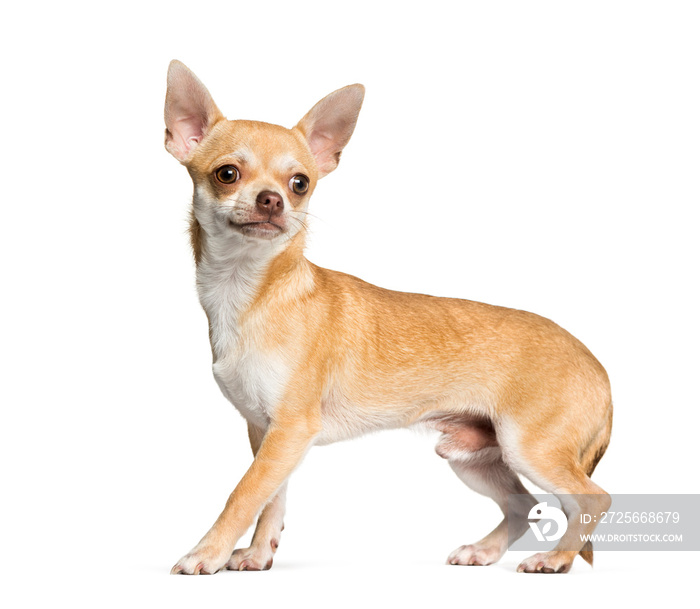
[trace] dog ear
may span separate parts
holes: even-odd
[[[183,63],[173,59],[169,66],[167,81],[167,90],[165,104],[165,120],[166,128],[165,147],[173,156],[181,162],[186,162],[193,150],[210,131],[217,122],[224,119],[205,86],[201,82]]]
[[[296,126],[302,133],[306,139],[315,158],[320,178],[334,170],[337,166],[343,149],[348,142],[354,130],[364,96],[364,86],[359,84],[353,84],[340,89],[330,94],[317,103]]]

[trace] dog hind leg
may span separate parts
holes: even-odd
[[[466,485],[477,492],[493,499],[504,513],[504,518],[495,529],[478,542],[458,547],[448,556],[447,563],[454,565],[487,565],[498,561],[507,550],[509,537],[518,538],[527,531],[527,513],[538,502],[522,484],[518,476],[503,460],[501,451],[490,423],[452,419],[436,422],[432,425],[444,433],[436,447],[437,454],[446,459],[453,470]]]

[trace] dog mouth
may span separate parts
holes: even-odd
[[[229,220],[229,225],[238,231],[244,234],[253,236],[270,238],[284,232],[284,228],[270,220],[262,221],[239,223]]]

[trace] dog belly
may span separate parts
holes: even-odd
[[[315,442],[318,446],[340,441],[355,438],[371,431],[401,427],[400,420],[391,409],[361,407],[347,400],[338,394],[334,392],[322,402],[322,432]]]
[[[440,420],[446,428],[449,413],[474,413],[473,419],[484,419],[486,409],[474,392],[466,391],[438,394],[427,392],[416,395],[401,394],[392,397],[372,392],[370,386],[366,387],[367,394],[364,398],[355,394],[346,395],[338,385],[330,390],[322,403],[322,432],[315,443],[320,445],[354,438],[370,432],[428,424],[428,426],[446,432],[436,425]]]

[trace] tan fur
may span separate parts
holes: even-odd
[[[309,447],[372,430],[426,424],[443,433],[437,451],[468,478],[478,470],[468,465],[471,455],[486,455],[504,478],[522,473],[555,492],[608,496],[588,479],[608,444],[612,418],[611,394],[606,372],[584,345],[553,322],[531,313],[469,301],[385,290],[348,275],[317,267],[304,257],[305,229],[293,233],[290,217],[283,215],[279,221],[291,236],[258,277],[254,293],[236,319],[237,344],[260,357],[269,357],[289,372],[280,402],[275,405],[266,430],[251,426],[251,440],[255,454],[253,464],[232,493],[221,516],[199,545],[176,565],[174,572],[198,573],[216,570],[225,564],[237,539],[252,525],[257,514],[270,501],[277,501],[278,493]],[[226,121],[215,110],[203,125],[200,138],[185,152],[177,149],[199,192],[214,201],[235,201],[250,184],[284,193],[285,214],[304,209],[319,177],[334,168],[352,131],[359,107],[347,88],[324,99],[293,129],[250,121]],[[263,546],[278,543],[280,506],[263,511],[249,556],[264,556]],[[191,239],[198,268],[212,260],[214,238],[192,212]],[[312,141],[313,129],[333,127],[328,115],[339,102],[346,123],[335,137],[338,150],[326,147],[325,132]],[[558,552],[521,570],[567,571],[576,552]],[[228,163],[240,165],[243,178],[232,186],[219,183],[213,175],[218,167]],[[289,192],[286,183],[294,172],[302,172],[310,178],[309,191],[301,197]],[[483,543],[502,544],[506,520]],[[214,361],[230,355],[216,349],[213,336],[217,331],[210,317]],[[585,546],[580,554],[592,563],[592,548]],[[177,65],[175,80],[190,77]],[[280,158],[294,159],[286,168]],[[235,566],[246,562],[233,555]]]

